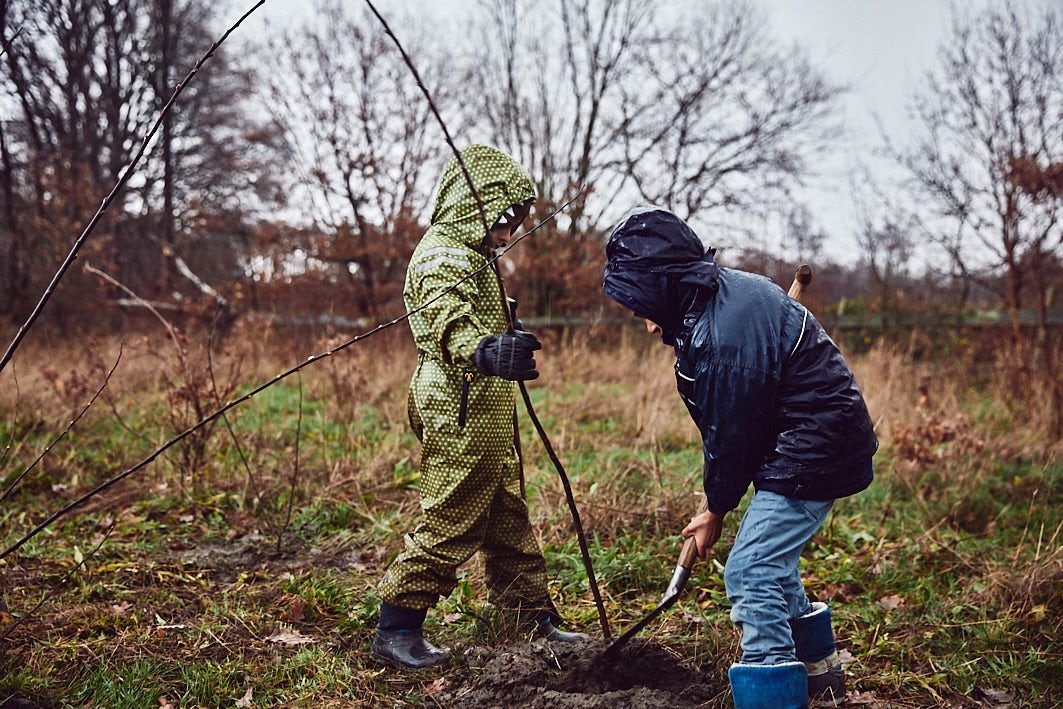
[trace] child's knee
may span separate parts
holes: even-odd
[[[724,576],[725,591],[731,603],[737,603],[746,597],[750,570],[750,563],[743,555],[732,552],[725,567]]]
[[[751,605],[762,606],[766,604],[788,606],[790,601],[786,592],[787,580],[785,571],[776,565],[757,558],[753,555],[738,554],[729,558],[724,573],[725,592],[734,606]]]

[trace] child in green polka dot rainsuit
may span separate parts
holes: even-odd
[[[537,377],[532,352],[541,346],[532,334],[508,331],[500,285],[491,267],[483,268],[493,249],[504,244],[527,215],[535,192],[530,178],[509,156],[489,146],[473,145],[461,154],[482,201],[488,224],[495,225],[485,234],[479,207],[457,160],[452,158],[439,183],[430,227],[413,253],[407,272],[403,298],[409,311],[427,305],[408,319],[419,354],[407,404],[411,424],[422,445],[420,490],[422,518],[416,528],[405,536],[405,545],[380,582],[381,614],[372,652],[378,659],[403,668],[422,668],[444,661],[449,653],[426,643],[420,629],[428,609],[455,589],[457,568],[478,551],[484,553],[487,582],[492,599],[505,606],[533,609],[541,633],[551,640],[567,641],[579,636],[554,628],[555,614],[547,594],[545,562],[530,523],[521,488],[520,464],[514,442],[514,381]]]

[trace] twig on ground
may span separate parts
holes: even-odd
[[[291,478],[284,525],[277,533],[276,542],[276,552],[280,552],[284,536],[288,534],[300,470],[300,448],[301,428],[303,412],[303,386],[301,373],[298,377],[298,405],[297,424],[294,445],[294,464]]]

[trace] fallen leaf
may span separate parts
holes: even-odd
[[[111,605],[110,610],[116,616],[123,617],[127,615],[131,605],[128,601],[123,601],[118,604]]]
[[[145,521],[144,517],[135,514],[128,510],[121,518],[124,524],[132,526],[136,526]]]
[[[252,706],[253,692],[252,687],[248,687],[247,691],[241,698],[236,700],[235,705],[237,707],[243,708]]]
[[[842,665],[850,664],[856,661],[856,659],[847,649],[842,649],[838,651],[839,660]]]
[[[869,692],[848,692],[846,699],[847,704],[868,705],[876,705],[882,702],[879,699]]]
[[[456,612],[454,613],[450,613],[443,616],[442,620],[444,624],[452,624],[456,622],[461,619],[462,615],[461,613]]]
[[[1014,701],[1014,694],[1003,690],[987,689],[978,688],[978,691],[989,701],[991,706],[1012,706]]]
[[[178,515],[178,520],[183,523],[189,523],[194,521],[195,517],[193,514]]]
[[[293,629],[291,630],[281,630],[266,638],[268,642],[278,643],[288,645],[296,645],[311,644],[318,641],[314,638],[302,635],[298,630]]]
[[[75,546],[74,551],[73,557],[76,564],[80,564],[84,562],[84,557],[79,547]]]
[[[426,695],[434,694],[440,691],[446,684],[446,676],[442,676],[429,684],[423,689],[423,693]]]
[[[877,604],[884,609],[888,611],[894,610],[904,604],[904,597],[897,595],[890,595],[880,598],[877,602]]]
[[[302,598],[294,596],[288,599],[288,608],[282,614],[281,619],[287,622],[302,622],[305,618],[305,603]]]
[[[174,706],[170,702],[167,697],[163,696],[158,699],[159,706],[166,709],[170,709]]]
[[[829,584],[824,587],[820,595],[828,599],[832,599],[840,601],[847,601],[856,595],[855,587],[850,584],[841,583],[839,584]]]

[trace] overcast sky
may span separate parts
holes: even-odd
[[[827,247],[833,257],[852,262],[859,258],[854,235],[856,224],[849,187],[849,173],[857,160],[867,157],[882,145],[882,130],[897,144],[904,144],[913,129],[907,114],[910,96],[935,62],[938,47],[949,25],[952,3],[948,0],[753,0],[764,12],[775,35],[782,41],[800,44],[831,80],[850,88],[839,105],[844,130],[835,147],[815,164],[816,172],[797,196],[810,206],[819,225],[828,235]],[[262,10],[272,23],[286,23],[311,12],[312,0],[270,0]],[[434,14],[462,16],[477,10],[476,0],[436,0],[431,5]],[[425,6],[411,0],[375,0],[384,15]],[[1033,9],[1055,0],[961,0],[958,7],[980,6],[992,2],[1025,5]],[[887,168],[881,162],[869,164],[874,179],[888,180]],[[670,4],[679,9],[695,0],[674,0]],[[349,0],[354,6],[363,4],[358,0]]]

